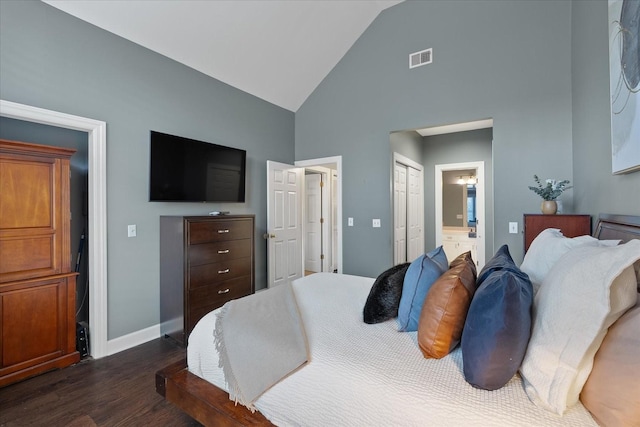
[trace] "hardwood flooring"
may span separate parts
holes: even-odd
[[[64,426],[78,427],[101,426],[200,426],[200,424],[167,402],[155,392],[155,372],[160,369],[185,357],[185,350],[164,339],[157,339],[131,349],[98,360],[86,359],[75,365],[46,373],[0,389],[0,426],[6,427],[23,426],[45,426],[49,427]]]

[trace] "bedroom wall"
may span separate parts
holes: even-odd
[[[606,1],[590,2],[574,1],[572,12],[572,61],[573,77],[572,82],[573,104],[573,150],[575,197],[576,210],[593,216],[593,227],[598,214],[605,213],[640,215],[640,171],[623,175],[613,175],[611,167],[611,131],[609,94],[608,31],[608,10]]]
[[[6,100],[107,122],[108,308],[108,339],[112,339],[159,324],[159,215],[197,215],[216,210],[256,214],[256,288],[266,286],[266,248],[262,238],[266,225],[266,159],[290,163],[294,161],[294,114],[204,75],[167,58],[75,18],[39,1],[1,1],[0,8],[0,98]],[[248,176],[247,202],[242,204],[148,203],[148,171],[149,133],[151,129],[248,150]],[[137,224],[137,238],[127,238],[126,224]]]
[[[356,226],[344,228],[344,273],[372,276],[393,263],[390,199],[390,165],[389,131],[433,126],[493,118],[494,247],[508,243],[515,260],[521,261],[523,253],[522,234],[508,234],[508,221],[518,221],[521,227],[523,213],[540,211],[540,199],[526,187],[533,183],[533,175],[572,179],[571,6],[570,1],[477,1],[469,2],[454,1],[404,2],[383,11],[296,113],[296,159],[312,158],[342,154],[343,158],[343,218],[354,217]],[[408,54],[433,47],[433,64],[408,70]],[[371,218],[382,218],[382,228],[371,229]],[[433,233],[433,226],[427,222],[427,233]],[[564,197],[571,204],[571,190]]]

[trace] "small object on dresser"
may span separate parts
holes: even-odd
[[[212,211],[208,213],[210,216],[227,215],[231,212],[227,211]]]

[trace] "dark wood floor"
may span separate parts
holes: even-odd
[[[44,374],[0,389],[0,426],[75,426],[200,426],[200,424],[165,401],[155,391],[155,371],[185,357],[185,350],[164,339],[158,339],[99,360],[86,359],[73,366]]]

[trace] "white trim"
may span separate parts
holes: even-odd
[[[156,325],[140,330],[128,334],[108,341],[107,346],[108,350],[107,355],[111,355],[134,347],[158,338],[161,337],[161,329],[160,324],[156,324]]]
[[[343,245],[342,214],[342,181],[343,177],[342,164],[342,156],[334,156],[332,157],[319,158],[297,161],[293,164],[298,167],[305,167],[320,166],[328,164],[335,164],[337,172],[337,193],[336,198],[338,206],[337,207],[337,252],[336,257],[338,264],[338,273],[343,273]]]
[[[106,122],[91,119],[26,105],[0,99],[0,116],[64,128],[87,132],[88,136],[89,169],[88,173],[89,185],[89,237],[88,241],[89,251],[89,317],[90,352],[94,359],[101,358],[107,355],[107,329],[108,325],[107,286],[107,224],[106,161]]]
[[[482,268],[486,261],[486,245],[485,224],[486,220],[485,203],[485,182],[484,161],[478,161],[474,162],[456,163],[435,165],[435,247],[442,245],[443,236],[442,227],[442,190],[443,186],[442,177],[442,172],[452,170],[472,169],[476,170],[477,183],[476,188],[477,217],[479,221],[476,227],[477,239],[481,244],[477,245],[478,266]]]

